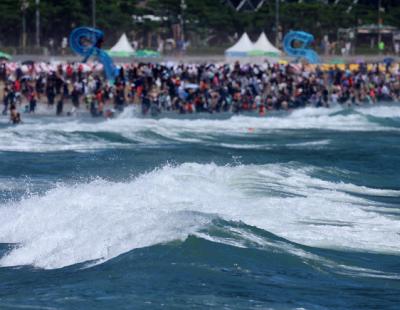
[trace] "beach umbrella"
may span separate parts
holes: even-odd
[[[87,73],[91,71],[91,67],[86,63],[82,63],[82,68],[84,73]]]
[[[198,89],[199,87],[199,85],[197,84],[191,83],[185,84],[185,89]]]
[[[0,59],[12,60],[10,59],[12,59],[11,55],[8,54],[0,51]]]
[[[33,65],[34,63],[34,61],[32,60],[28,60],[24,61],[20,64],[25,65]]]
[[[349,64],[349,67],[350,71],[356,71],[360,69],[360,64]]]
[[[391,65],[395,60],[394,58],[388,57],[383,59],[383,63],[385,63],[387,65]]]
[[[104,68],[103,64],[99,63],[96,64],[95,63],[92,69],[94,71],[102,71]]]
[[[49,70],[49,68],[47,64],[43,62],[42,61],[39,65],[40,68],[42,72],[48,72]]]
[[[356,63],[358,64],[362,64],[365,63],[365,59],[363,57],[359,57],[356,59]]]
[[[301,64],[293,63],[294,64],[290,64],[289,68],[292,70],[293,70],[294,73],[300,73],[301,71]]]
[[[21,71],[25,74],[27,74],[29,71],[29,69],[27,65],[22,65],[21,67]]]
[[[135,57],[142,58],[156,57],[160,57],[160,53],[156,51],[145,49],[144,50],[140,50],[136,51],[135,56]]]
[[[344,64],[344,60],[341,58],[337,58],[333,59],[330,63],[331,64]]]
[[[15,63],[7,63],[6,66],[6,68],[12,72],[16,72],[15,71],[17,67],[17,64]]]

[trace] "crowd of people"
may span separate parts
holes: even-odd
[[[79,110],[88,110],[92,116],[111,116],[117,111],[122,111],[126,106],[134,104],[140,106],[143,114],[157,115],[165,111],[174,111],[181,113],[207,112],[212,113],[225,112],[240,113],[246,111],[254,111],[262,115],[271,110],[285,110],[308,106],[327,107],[333,104],[353,105],[372,104],[383,101],[396,102],[400,97],[400,70],[398,65],[374,66],[360,65],[355,69],[332,66],[328,69],[316,66],[264,63],[260,65],[254,64],[241,64],[237,62],[233,64],[171,64],[135,63],[123,65],[114,81],[106,81],[100,66],[91,66],[77,63],[59,64],[45,70],[40,69],[33,63],[26,65],[16,65],[11,71],[6,63],[0,64],[0,85],[3,98],[3,115],[10,115],[11,122],[16,123],[22,121],[20,112],[35,113],[38,104],[54,107],[57,115],[70,115]],[[67,112],[64,105],[66,101],[71,103]]]

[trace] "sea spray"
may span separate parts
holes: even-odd
[[[222,166],[187,163],[176,166],[167,166],[142,175],[126,182],[112,182],[100,179],[87,183],[59,186],[42,195],[37,195],[0,207],[0,217],[3,221],[0,231],[0,242],[18,244],[0,260],[1,266],[30,265],[45,268],[57,268],[86,261],[99,260],[104,261],[133,249],[176,240],[181,240],[205,227],[215,218],[244,222],[298,243],[311,246],[394,253],[399,251],[398,235],[400,231],[400,222],[374,210],[382,204],[368,200],[368,195],[399,197],[400,191],[372,189],[351,184],[329,182],[310,176],[315,167],[284,166],[279,164],[261,165]]]

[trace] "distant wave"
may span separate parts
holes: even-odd
[[[229,143],[221,142],[221,138],[240,138],[264,136],[278,131],[293,130],[308,130],[306,129],[337,131],[400,131],[400,106],[375,106],[366,108],[348,109],[337,108],[325,109],[308,108],[296,110],[285,116],[269,116],[264,118],[245,116],[234,116],[228,119],[189,119],[173,118],[151,119],[129,117],[128,111],[119,118],[105,121],[96,121],[89,119],[26,118],[25,123],[18,126],[2,125],[0,132],[0,151],[33,152],[68,151],[78,151],[89,152],[109,148],[129,148],[136,144],[149,145],[168,143],[199,143],[214,146],[229,147]],[[272,147],[267,144],[250,144],[240,143],[240,148],[267,149]],[[313,143],[320,145],[326,142],[319,140],[307,141],[303,146],[308,147]],[[288,145],[288,147],[302,147],[298,145]],[[232,148],[237,148],[234,143],[230,143]]]

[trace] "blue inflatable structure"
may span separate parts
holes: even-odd
[[[108,80],[113,81],[118,74],[118,70],[115,66],[111,58],[105,51],[101,49],[101,45],[103,41],[104,33],[98,29],[87,27],[80,27],[73,30],[70,36],[70,46],[73,51],[78,54],[84,57],[83,62],[85,62],[92,56],[96,57],[103,65]]]
[[[313,35],[309,33],[301,31],[291,31],[285,35],[283,42],[283,46],[286,53],[290,56],[298,58],[305,58],[310,63],[314,64],[319,63],[319,58],[316,52],[309,48],[310,44],[314,41]],[[302,43],[300,47],[294,47],[293,45],[294,41]]]

